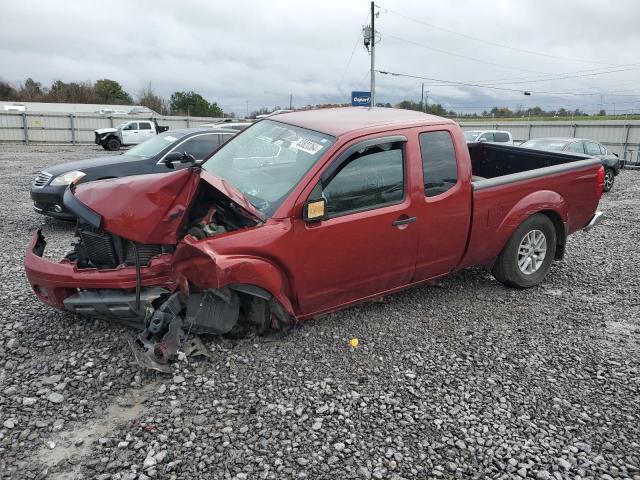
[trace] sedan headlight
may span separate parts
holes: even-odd
[[[51,186],[55,186],[68,185],[72,183],[76,183],[87,174],[81,171],[71,171],[64,174],[58,176],[53,179],[50,184]]]

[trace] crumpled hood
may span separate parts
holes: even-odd
[[[115,128],[102,128],[100,129],[96,129],[95,132],[96,133],[100,135],[103,135],[109,133],[113,133],[117,132],[117,129]]]
[[[78,185],[70,192],[73,198],[99,216],[95,222],[106,231],[141,244],[176,244],[180,241],[181,228],[199,183],[202,179],[218,190],[254,219],[263,220],[252,206],[232,187],[216,177],[206,173],[201,179],[201,169],[197,168],[187,168],[174,172],[132,176],[98,181]],[[65,206],[82,218],[84,212],[74,208],[65,195]]]

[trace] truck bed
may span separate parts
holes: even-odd
[[[563,229],[563,237],[586,226],[597,207],[599,196],[595,192],[598,172],[601,166],[600,160],[583,155],[541,151],[518,147],[483,143],[468,144],[474,179],[472,183],[473,188],[471,229],[465,256],[460,267],[490,263],[507,242],[511,231],[529,215],[536,211],[528,212],[524,205],[536,205],[538,209],[548,208],[557,230]],[[562,212],[561,216],[552,212]]]

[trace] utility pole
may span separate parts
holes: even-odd
[[[246,102],[246,116],[249,117],[249,103],[247,99]]]
[[[370,108],[375,107],[375,22],[374,1],[371,1],[371,28],[370,32],[371,38],[371,73],[370,71],[371,78],[370,82],[371,96],[371,103]]]
[[[425,92],[424,88],[425,82],[422,82],[422,83],[421,106],[424,113],[426,113],[427,109],[427,107],[429,90],[426,91],[426,98],[425,96]]]
[[[290,94],[290,98],[289,109],[292,110],[293,110],[292,101],[292,96],[293,98],[292,94]]]

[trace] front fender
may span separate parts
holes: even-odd
[[[499,241],[501,246],[499,251],[503,251],[502,250],[515,230],[530,216],[539,212],[552,212],[557,215],[564,228],[564,232],[558,232],[563,235],[568,231],[569,219],[568,217],[569,211],[567,203],[563,197],[557,192],[548,190],[540,190],[532,193],[524,197],[514,205],[504,217],[502,221],[498,226],[496,236]]]
[[[295,318],[296,316],[290,298],[290,287],[289,282],[283,271],[275,264],[268,259],[247,255],[226,255],[217,253],[210,248],[206,242],[190,243],[184,243],[180,244],[174,256],[174,268],[177,278],[185,278],[198,289],[221,288],[236,284],[252,285],[264,289],[277,299],[285,310]]]

